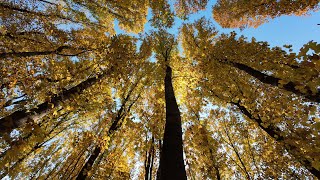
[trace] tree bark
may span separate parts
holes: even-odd
[[[182,137],[181,118],[177,103],[175,97],[173,89],[172,80],[172,71],[171,67],[167,65],[166,68],[166,73],[164,82],[165,84],[165,91],[166,113],[166,120],[163,144],[160,160],[160,180],[186,180],[186,174],[185,167],[183,159],[183,146]]]

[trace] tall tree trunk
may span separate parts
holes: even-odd
[[[320,171],[316,169],[316,168],[312,166],[312,162],[304,156],[302,152],[300,151],[298,147],[289,144],[284,142],[285,138],[281,135],[281,131],[278,127],[271,125],[265,127],[264,128],[262,119],[260,117],[256,118],[243,106],[238,102],[231,102],[231,103],[239,108],[241,112],[245,115],[250,119],[256,122],[261,129],[262,129],[268,134],[275,140],[280,143],[284,145],[284,147],[295,159],[296,160],[301,163],[301,165],[308,169],[310,173],[317,177],[319,180],[320,178]]]
[[[166,120],[164,136],[163,141],[163,145],[160,160],[160,180],[186,180],[186,174],[185,167],[183,159],[183,146],[182,137],[181,118],[177,103],[175,97],[173,89],[172,80],[172,71],[171,67],[167,65],[166,67],[165,84],[165,91],[166,113]]]
[[[0,57],[1,59],[11,57],[17,58],[26,57],[36,56],[45,55],[50,55],[54,54],[64,56],[75,56],[79,55],[88,51],[89,50],[81,49],[83,48],[79,49],[82,51],[72,54],[62,54],[63,50],[72,49],[77,50],[77,48],[73,48],[68,46],[61,46],[57,48],[52,50],[47,51],[43,51],[25,52],[14,52],[0,53]]]
[[[271,86],[275,86],[295,94],[299,96],[305,97],[307,99],[313,102],[317,102],[320,103],[320,91],[316,92],[318,93],[313,93],[308,86],[305,87],[307,91],[306,92],[302,92],[294,87],[298,86],[296,83],[291,81],[286,84],[282,85],[282,87],[279,86],[282,79],[268,75],[252,68],[253,67],[248,66],[244,64],[233,62],[226,59],[223,60],[218,61],[224,64],[228,64],[237,69],[241,70],[254,77],[258,79],[260,82],[271,85]]]
[[[55,107],[59,105],[60,101],[68,100],[69,99],[74,95],[78,93],[80,93],[84,90],[90,87],[105,77],[111,72],[113,71],[113,68],[111,67],[108,72],[99,75],[95,77],[92,77],[82,82],[76,86],[69,89],[65,89],[59,93],[51,97],[49,101],[44,102],[40,104],[35,108],[28,110],[25,109],[16,111],[13,113],[7,116],[0,119],[0,135],[7,133],[9,133],[15,128],[16,128],[20,127],[24,125],[28,122],[33,122],[37,119],[41,119],[44,116],[52,109],[52,105]]]

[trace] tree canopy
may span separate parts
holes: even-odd
[[[5,0],[0,3],[0,178],[9,179],[157,179],[161,180],[210,179],[320,179],[320,44],[311,39],[296,53],[289,44],[282,47],[271,47],[269,43],[247,38],[234,32],[226,34],[212,24],[214,20],[223,28],[245,28],[256,27],[283,15],[301,16],[319,10],[319,0],[306,1],[272,0],[255,1],[239,0],[218,0],[213,7],[212,18],[192,18],[195,14],[208,8],[208,0],[56,0]],[[182,22],[176,33],[171,33],[177,20]]]

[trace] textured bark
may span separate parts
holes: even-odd
[[[309,159],[305,158],[298,148],[292,145],[288,144],[284,142],[285,139],[286,138],[281,135],[281,131],[279,128],[272,125],[270,125],[266,127],[263,126],[263,122],[260,117],[256,118],[243,106],[239,103],[241,102],[234,102],[230,103],[238,107],[242,113],[248,117],[250,119],[256,122],[261,129],[262,129],[268,134],[275,140],[280,143],[284,144],[285,149],[299,162],[307,169],[309,170],[309,172],[319,179],[320,179],[320,171],[315,168],[312,166],[312,162]]]
[[[175,97],[172,84],[172,69],[167,64],[166,68],[165,85],[165,91],[166,113],[166,120],[163,144],[160,160],[160,180],[186,180],[186,174],[185,167],[183,159],[183,146],[182,137],[181,118],[177,103]]]
[[[319,91],[315,94],[314,95],[310,89],[309,90],[308,88],[306,93],[300,91],[294,88],[298,85],[293,82],[290,82],[286,84],[285,83],[282,87],[278,86],[280,85],[280,80],[282,80],[282,79],[265,74],[246,65],[240,63],[232,62],[231,62],[227,60],[219,61],[219,62],[224,63],[231,65],[231,66],[243,71],[252,76],[256,78],[263,83],[278,87],[290,92],[291,92],[299,96],[302,96],[311,101],[320,103],[320,91]]]

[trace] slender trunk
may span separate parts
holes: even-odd
[[[59,105],[61,100],[62,101],[67,100],[73,97],[71,96],[79,93],[95,84],[108,75],[113,69],[112,66],[109,71],[103,74],[101,74],[95,77],[92,77],[82,82],[76,86],[69,89],[65,89],[59,93],[57,94],[52,96],[49,101],[44,102],[40,104],[35,108],[28,110],[25,109],[17,111],[7,116],[0,119],[0,136],[3,134],[10,132],[15,128],[16,128],[20,127],[24,125],[28,122],[33,122],[38,119],[40,119],[46,115],[52,108],[50,107],[54,106],[55,107]]]
[[[270,125],[266,127],[262,126],[263,122],[260,117],[256,118],[247,110],[244,106],[240,105],[240,102],[233,102],[230,104],[236,105],[244,115],[245,115],[250,119],[258,123],[258,126],[262,129],[268,134],[275,140],[280,143],[284,144],[285,149],[299,162],[307,169],[308,169],[310,173],[317,177],[319,180],[320,178],[320,171],[315,168],[312,166],[312,162],[304,156],[296,146],[291,145],[284,142],[285,138],[281,135],[281,131],[278,127],[271,125]]]
[[[256,78],[263,83],[278,87],[290,92],[291,92],[299,96],[302,96],[311,101],[320,103],[320,91],[314,94],[310,89],[310,88],[306,86],[307,92],[302,92],[294,87],[298,86],[296,83],[292,82],[291,81],[286,84],[282,85],[282,87],[279,86],[282,79],[265,74],[246,65],[240,63],[232,62],[228,60],[220,60],[219,62],[231,65],[231,66],[243,71],[252,76]]]
[[[48,174],[47,174],[45,178],[42,179],[46,180],[50,178],[51,180],[50,176],[56,172],[56,169],[63,163],[60,161],[57,163],[56,164],[53,169],[52,168]]]
[[[63,131],[66,129],[68,129],[66,128],[68,127],[64,128],[56,134],[43,142],[39,143],[41,142],[36,143],[33,147],[29,152],[18,159],[10,168],[10,169],[14,169],[28,157],[33,153],[37,151],[39,149],[43,147],[43,145],[58,135]],[[0,179],[4,177],[8,174],[7,168],[5,169],[3,169],[3,173],[0,175]],[[4,152],[4,153],[0,155],[0,158],[3,158],[7,153],[8,152],[13,149],[10,149]]]
[[[156,180],[160,180],[160,175],[161,161],[159,161],[158,170],[157,168],[156,176]],[[160,139],[158,140],[159,146],[159,153],[161,157],[162,151],[162,140]]]
[[[78,48],[74,48],[67,46],[61,46],[56,49],[48,51],[42,51],[24,52],[14,52],[0,53],[0,57],[1,59],[4,58],[12,57],[19,58],[35,56],[45,55],[49,55],[54,54],[64,56],[76,56],[81,54],[87,52],[87,50],[81,49],[81,51],[73,54],[62,54],[63,50],[68,49],[76,49]]]
[[[131,103],[127,108],[127,110],[125,109],[128,102],[134,90],[137,86],[137,85],[140,80],[139,81],[135,83],[128,93],[123,102],[120,109],[119,110],[115,119],[109,129],[107,133],[107,136],[112,136],[114,132],[118,130],[121,127],[123,118],[125,117],[127,113],[129,113],[131,108],[136,101],[137,101],[140,96],[139,94]],[[82,168],[76,178],[76,180],[83,180],[87,178],[89,174],[88,173],[92,168],[94,163],[97,161],[99,155],[102,151],[102,148],[98,145],[96,145],[93,150],[93,152],[90,156],[88,160]]]
[[[261,178],[259,166],[258,168],[255,158],[255,156],[251,147],[251,145],[249,139],[249,133],[246,133],[245,135],[247,142],[249,153],[252,157],[252,161],[255,167],[259,178]]]
[[[154,137],[152,137],[151,145],[149,149],[146,153],[145,168],[145,180],[148,180],[152,178],[152,172],[153,156],[154,153],[153,152]]]
[[[76,179],[79,180],[85,180],[88,175],[88,172],[91,170],[94,163],[97,158],[101,152],[101,150],[102,150],[100,146],[95,146],[93,152],[90,156],[88,160],[82,168]]]
[[[221,180],[221,176],[218,166],[214,166],[214,167],[216,171],[216,176],[217,180]]]
[[[181,118],[177,103],[175,97],[173,89],[172,80],[172,69],[167,64],[166,69],[165,82],[165,91],[166,113],[166,120],[162,152],[160,159],[160,180],[186,180],[186,173],[183,158],[183,146],[182,137]]]
[[[150,169],[149,173],[150,171],[149,180],[152,180],[152,174],[153,170],[152,172],[153,168],[154,160],[155,153],[155,149],[153,145],[152,148],[152,154],[150,168]]]
[[[208,147],[209,153],[210,158],[212,162],[212,165],[209,166],[209,172],[207,173],[213,173],[213,168],[214,168],[216,172],[215,173],[217,180],[220,180],[221,178],[221,177],[218,164],[217,160],[214,155],[214,151],[212,149],[208,139],[208,132],[206,128],[204,127],[201,128],[201,133],[202,133],[204,137],[203,141],[204,140],[206,146]]]
[[[250,180],[251,180],[251,177],[245,165],[245,164],[242,159],[237,149],[231,139],[230,135],[229,134],[229,130],[228,132],[226,127],[225,126],[224,130],[226,134],[230,144],[232,148],[236,154],[236,156],[240,162],[243,170],[245,174],[247,179]]]
[[[77,180],[85,180],[88,176],[89,175],[88,172],[93,169],[92,168],[94,163],[95,162],[102,151],[102,148],[98,145],[96,145],[93,150],[93,151],[89,157],[88,161],[85,164],[81,169],[76,179]],[[114,132],[120,128],[121,126],[119,125],[122,118],[122,116],[117,116],[107,133],[107,136],[111,136],[113,133]]]

